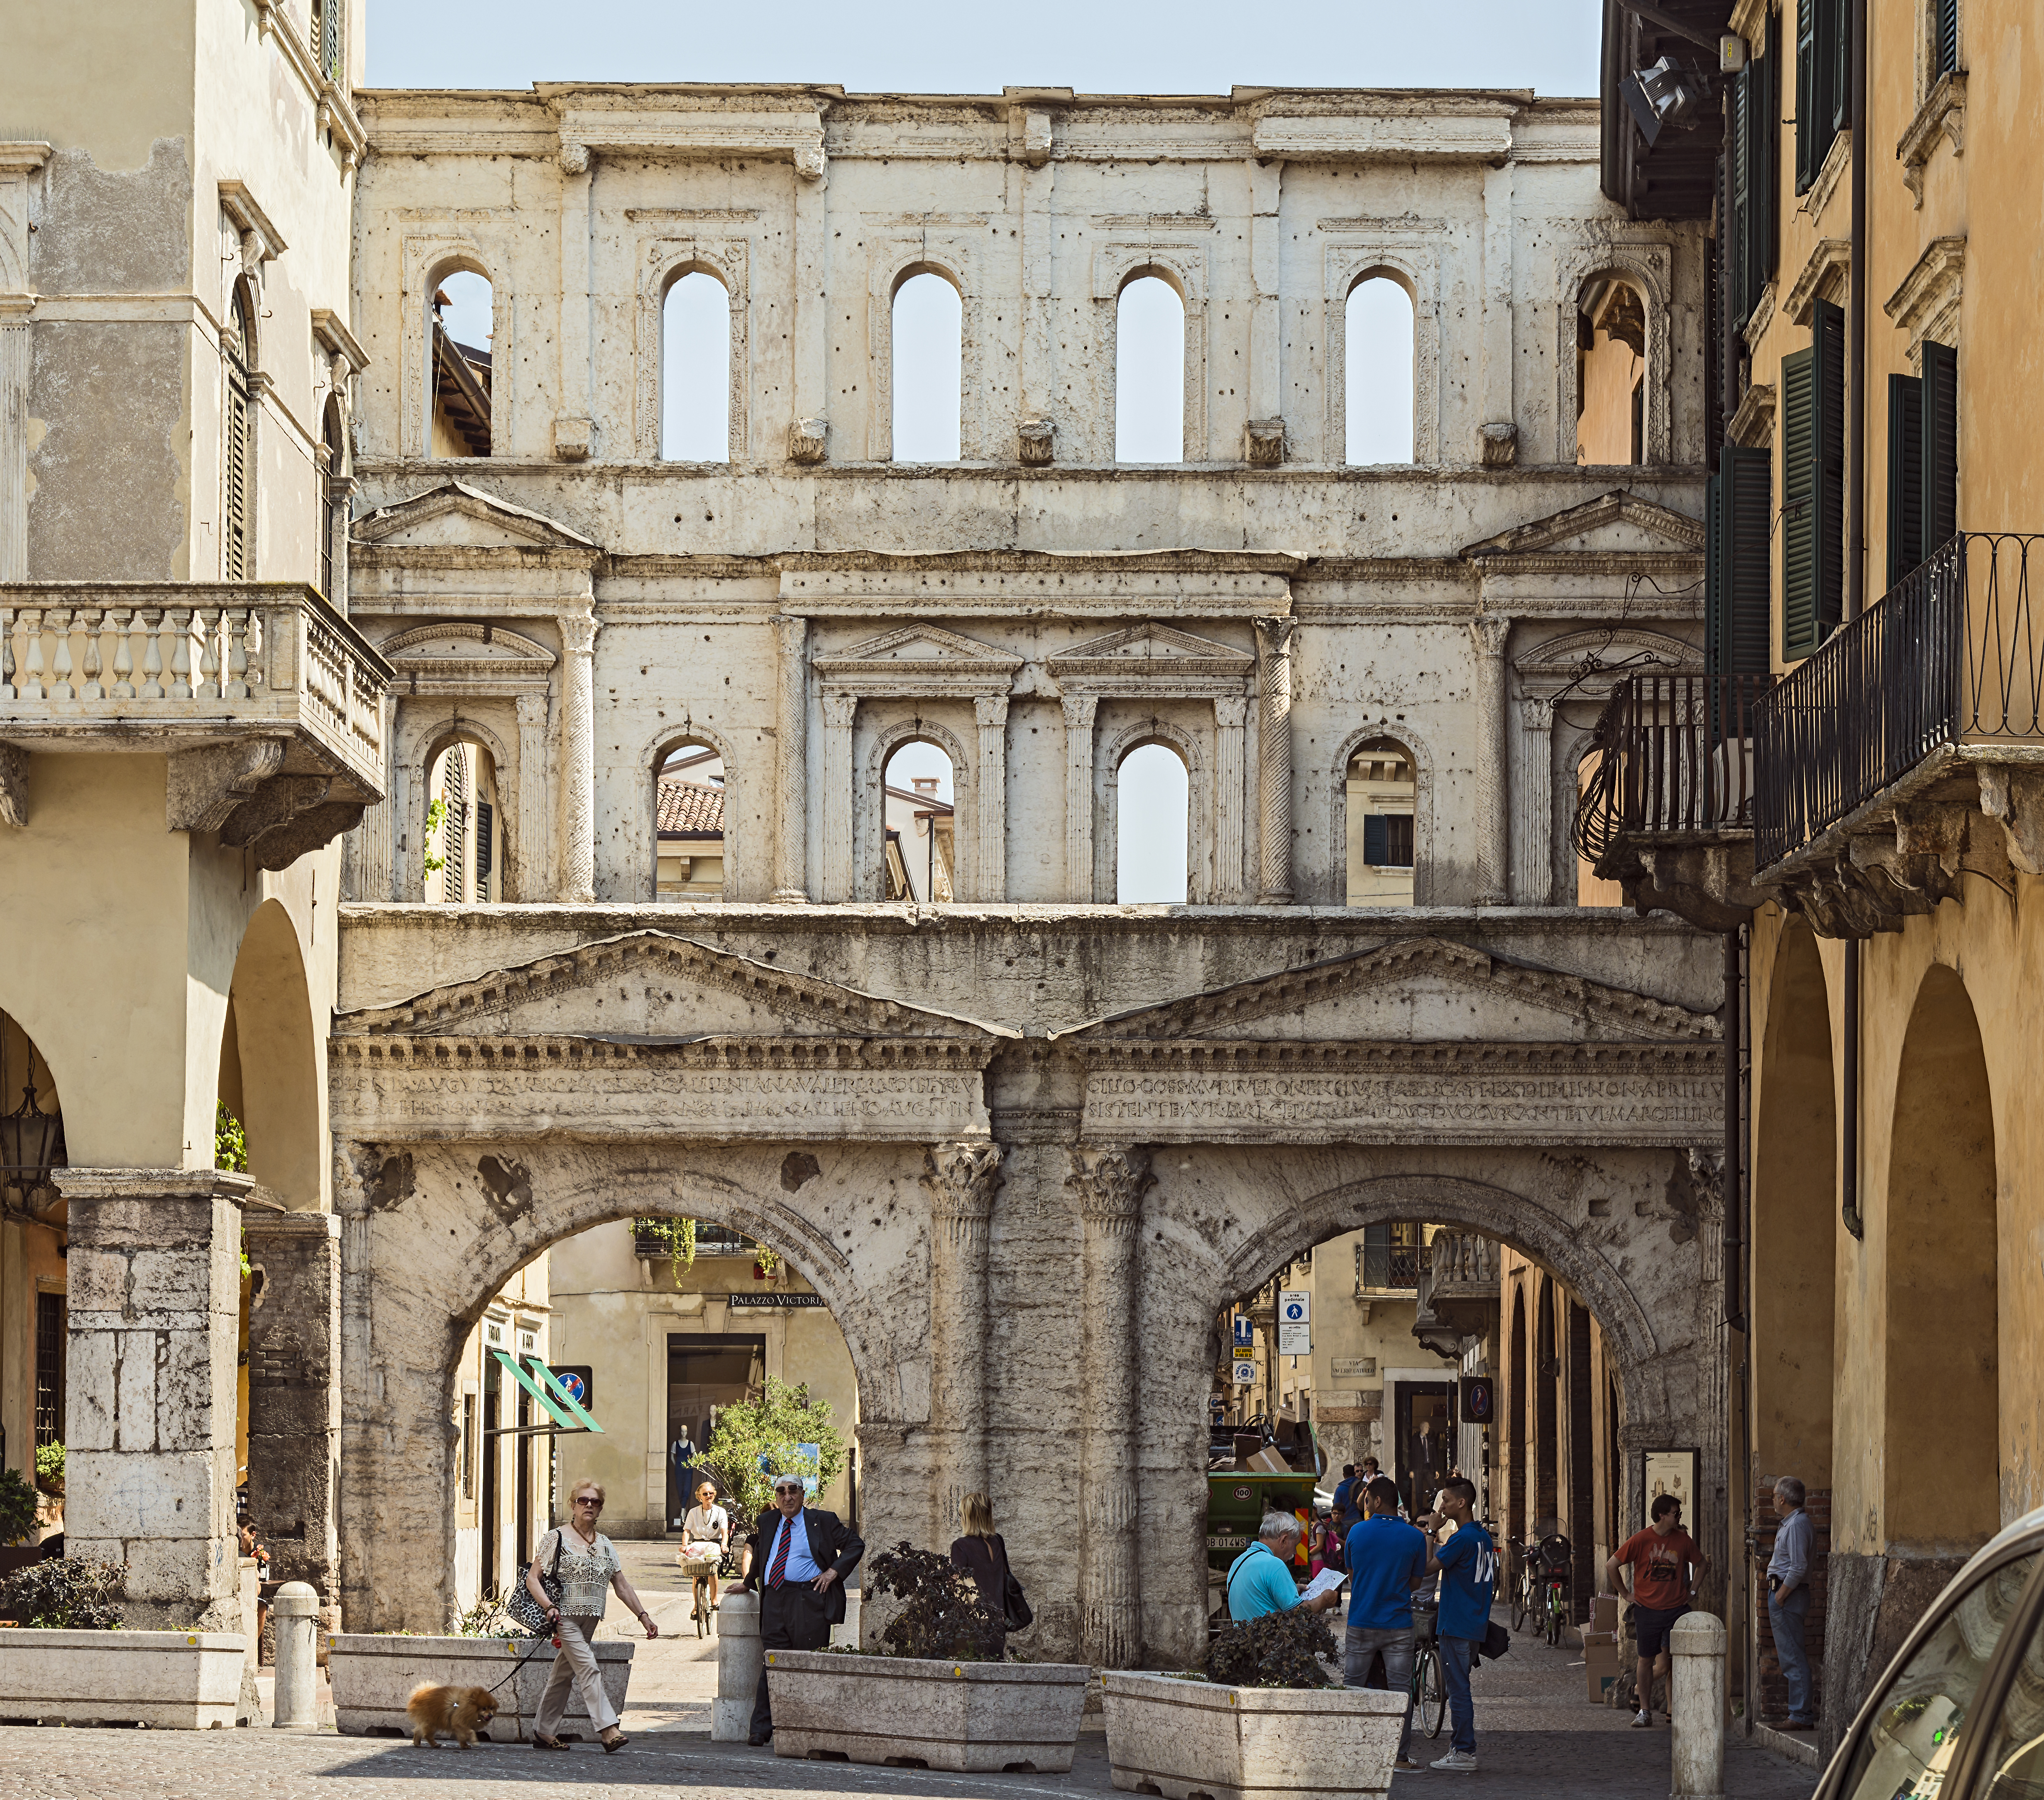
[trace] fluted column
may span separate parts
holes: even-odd
[[[990,1142],[956,1142],[937,1145],[927,1151],[924,1184],[930,1195],[931,1417],[934,1460],[947,1471],[945,1483],[932,1491],[936,1515],[928,1541],[945,1544],[959,1533],[959,1500],[965,1492],[989,1492],[987,1437],[988,1249],[993,1198],[1001,1183],[1001,1148]]]
[[[1477,857],[1477,906],[1502,906],[1508,903],[1507,748],[1505,740],[1505,646],[1511,621],[1495,615],[1479,614],[1470,621],[1470,633],[1474,654],[1472,686],[1477,724],[1472,753]]]
[[[1522,697],[1518,702],[1519,756],[1512,832],[1514,848],[1512,894],[1520,905],[1544,906],[1553,903],[1553,806],[1551,751],[1554,705],[1546,697]]]
[[[807,702],[809,621],[801,617],[776,614],[772,621],[777,632],[778,678],[776,775],[778,850],[776,882],[771,897],[775,902],[803,903],[809,898],[806,873]]]
[[[1246,697],[1231,694],[1214,700],[1216,731],[1213,891],[1208,898],[1215,904],[1239,904],[1243,898],[1245,846],[1244,738],[1248,702]]]
[[[1089,694],[1066,694],[1062,701],[1065,723],[1066,771],[1066,894],[1070,902],[1086,904],[1094,900],[1093,807],[1093,733],[1098,696]]]
[[[558,895],[564,902],[587,903],[594,901],[594,771],[593,649],[597,624],[591,613],[564,614],[559,621],[564,652],[562,671],[560,795]]]
[[[860,897],[854,870],[855,774],[853,766],[854,725],[859,698],[854,694],[827,693],[823,696],[824,844],[824,865],[816,885],[823,901],[836,903]]]
[[[975,696],[974,705],[978,738],[975,790],[978,850],[977,900],[997,902],[1005,899],[1005,733],[1009,702],[1005,694]]]
[[[549,701],[544,692],[517,694],[515,700],[518,733],[517,835],[511,861],[514,900],[534,902],[545,899],[550,890],[547,841],[548,750],[546,736]]]
[[[1293,898],[1291,867],[1292,748],[1289,717],[1291,702],[1291,663],[1289,644],[1297,622],[1288,617],[1255,619],[1261,699],[1259,720],[1260,875],[1259,904],[1289,905]]]
[[[1086,1660],[1109,1667],[1137,1667],[1142,1654],[1138,1490],[1135,1471],[1135,1326],[1142,1195],[1152,1182],[1147,1152],[1136,1147],[1074,1149],[1070,1183],[1078,1192],[1082,1225],[1082,1376],[1081,1651]]]
[[[29,579],[27,519],[27,421],[30,371],[31,310],[34,302],[28,297],[0,294],[0,582],[24,582]]]

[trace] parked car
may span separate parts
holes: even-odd
[[[1857,1716],[1823,1776],[1815,1800],[1895,1800],[1896,1796],[1946,1795],[1953,1800],[2031,1800],[2044,1790],[2044,1508],[2004,1529],[1965,1564],[1915,1627]]]

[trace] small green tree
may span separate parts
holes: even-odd
[[[65,1447],[62,1443],[54,1442],[36,1447],[35,1453],[35,1475],[37,1486],[49,1492],[60,1492],[63,1485],[66,1463]]]
[[[736,1501],[743,1518],[750,1519],[771,1504],[774,1478],[785,1472],[815,1475],[820,1487],[828,1487],[843,1467],[846,1445],[828,1402],[812,1398],[806,1385],[792,1386],[769,1375],[759,1397],[719,1408],[716,1416],[714,1441],[700,1460],[717,1478],[727,1496]],[[820,1455],[813,1463],[800,1448],[804,1444],[816,1445]]]
[[[36,1490],[18,1471],[10,1468],[0,1471],[0,1544],[16,1544],[25,1540],[36,1528],[40,1502]]]
[[[248,1172],[248,1148],[244,1128],[225,1106],[224,1101],[217,1101],[216,1122],[216,1169],[232,1172]]]
[[[632,1221],[635,1238],[663,1241],[668,1248],[673,1283],[678,1290],[684,1271],[692,1266],[696,1256],[697,1221],[693,1218],[671,1218],[640,1216]]]

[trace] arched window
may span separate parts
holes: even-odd
[[[1378,275],[1359,279],[1347,296],[1344,322],[1346,382],[1346,462],[1351,466],[1411,463],[1414,456],[1415,333],[1413,301],[1404,285],[1388,275]]]
[[[1132,278],[1122,288],[1117,302],[1115,373],[1116,462],[1168,464],[1184,461],[1185,306],[1181,294],[1169,282],[1152,273]]]
[[[900,745],[888,759],[882,778],[885,871],[884,893],[888,898],[926,905],[953,900],[955,852],[953,768],[948,755],[933,742],[917,739]]]
[[[1118,903],[1185,904],[1189,898],[1189,778],[1185,763],[1171,746],[1155,740],[1136,745],[1124,757],[1116,771],[1116,897]]]
[[[488,278],[472,271],[458,270],[443,277],[435,287],[428,326],[428,365],[431,371],[431,410],[428,455],[436,457],[485,457],[491,455],[493,293]]]
[[[482,745],[459,738],[443,748],[432,762],[428,776],[424,897],[428,903],[467,904],[495,902],[501,898],[502,836],[494,760]]]
[[[339,401],[329,397],[323,417],[318,476],[317,553],[317,581],[321,594],[338,606],[346,598],[334,592],[336,571],[342,567],[342,544],[347,526],[348,509],[343,494],[345,453]]]
[[[893,302],[890,344],[892,392],[892,456],[897,461],[917,463],[955,462],[960,458],[962,397],[962,298],[957,288],[942,275],[927,271],[912,274],[897,287]]]
[[[1377,737],[1359,746],[1351,756],[1346,771],[1347,879],[1346,904],[1350,906],[1406,906],[1414,904],[1416,852],[1416,764],[1412,752],[1395,739]]]
[[[1594,864],[1577,848],[1576,852],[1576,879],[1573,905],[1584,907],[1619,907],[1627,904],[1621,883],[1597,876]],[[1579,810],[1582,797],[1597,774],[1600,757],[1594,745],[1585,748],[1577,766],[1576,784]]]
[[[227,329],[222,340],[225,373],[225,395],[222,421],[222,572],[225,580],[240,581],[254,578],[254,490],[256,479],[252,373],[256,367],[255,310],[248,302],[245,283],[236,283],[230,298]]]
[[[724,463],[729,460],[731,358],[730,297],[720,279],[699,268],[683,275],[667,288],[663,303],[661,362],[661,456],[667,460]]]
[[[725,837],[725,774],[721,753],[713,746],[694,740],[669,748],[659,759],[655,770],[655,897],[662,901],[719,899],[724,894],[728,868]]]
[[[1600,275],[1585,283],[1578,301],[1577,461],[1579,464],[1638,464],[1645,462],[1646,382],[1645,306],[1638,289],[1619,278]]]

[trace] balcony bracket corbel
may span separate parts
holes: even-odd
[[[2044,874],[2044,771],[1984,762],[1977,767],[1981,813],[2002,825],[2008,862],[2016,871],[2031,875]]]
[[[28,771],[29,752],[17,746],[0,743],[0,825],[20,829],[26,826],[28,817]]]
[[[221,831],[232,815],[282,768],[286,743],[282,737],[263,737],[176,752],[171,756],[166,798],[167,828],[171,831]]]

